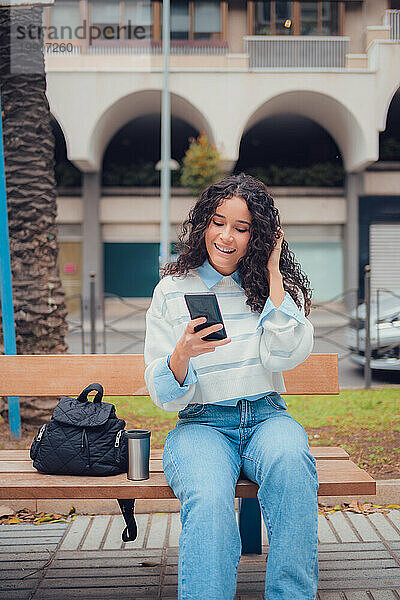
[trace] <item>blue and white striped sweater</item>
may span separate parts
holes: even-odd
[[[156,405],[167,411],[181,410],[189,403],[215,403],[235,405],[240,397],[254,400],[274,391],[280,393],[286,391],[281,371],[292,369],[308,357],[313,348],[313,325],[298,308],[288,292],[278,309],[269,297],[261,314],[252,312],[246,304],[246,295],[241,287],[238,272],[226,277],[221,275],[207,261],[200,267],[181,278],[169,276],[162,279],[155,288],[151,304],[146,316],[145,365],[145,379],[151,398]],[[225,346],[218,347],[215,352],[203,354],[190,360],[188,373],[182,387],[175,379],[168,365],[168,361],[190,318],[183,295],[194,292],[203,293],[216,293],[227,332],[232,341]]]

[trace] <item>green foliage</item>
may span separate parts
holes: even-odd
[[[319,427],[329,425],[335,426],[338,431],[357,431],[361,429],[366,429],[374,432],[379,431],[400,431],[400,416],[398,412],[398,388],[385,388],[373,390],[344,390],[337,396],[285,396],[290,413],[296,420],[300,420],[304,427]]]
[[[400,161],[400,141],[392,137],[381,140],[380,147],[380,160],[387,161]]]
[[[160,171],[155,170],[155,162],[142,162],[142,163],[130,165],[116,164],[111,164],[103,174],[103,186],[126,187],[132,186],[137,187],[160,187]],[[175,171],[171,171],[171,185],[174,187],[180,187],[181,169]]]
[[[262,181],[268,186],[276,186],[291,187],[295,186],[320,187],[339,187],[343,185],[344,179],[344,168],[340,165],[327,162],[325,163],[318,163],[308,167],[282,167],[275,165],[271,165],[267,168],[251,168],[246,170],[247,173]]]
[[[182,185],[190,188],[194,195],[198,195],[208,186],[222,177],[223,173],[220,167],[221,160],[221,156],[215,146],[209,142],[206,134],[202,133],[197,139],[191,138],[189,147],[183,160],[183,165],[181,179]]]

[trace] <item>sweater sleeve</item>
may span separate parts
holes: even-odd
[[[145,369],[144,377],[151,399],[155,405],[168,411],[174,410],[168,404],[179,398],[179,404],[182,409],[190,402],[194,395],[197,376],[190,363],[187,377],[181,387],[169,367],[169,358],[175,347],[177,340],[174,339],[172,323],[169,321],[165,297],[159,285],[154,290],[151,304],[146,314],[146,330],[144,351]]]
[[[260,355],[263,365],[272,372],[291,370],[306,360],[313,350],[313,339],[314,329],[312,324],[305,316],[304,311],[300,311],[296,304],[288,292],[285,292],[284,300],[277,309],[269,296],[259,319],[257,327],[262,327],[262,333],[260,341]]]

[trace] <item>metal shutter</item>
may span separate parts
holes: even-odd
[[[392,290],[400,290],[400,222],[394,223],[373,223],[370,225],[369,238],[370,256],[371,276],[371,288],[372,300],[376,300],[376,292],[377,288],[382,288]]]

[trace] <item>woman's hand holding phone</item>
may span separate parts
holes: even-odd
[[[202,354],[215,351],[216,347],[228,344],[231,340],[229,337],[222,340],[211,341],[203,340],[202,338],[223,328],[223,324],[219,323],[195,332],[194,328],[208,320],[204,317],[198,317],[189,321],[170,358],[169,366],[174,375],[176,380],[182,385],[186,377],[190,358],[198,356]]]
[[[181,356],[189,358],[197,356],[204,353],[215,351],[216,347],[224,345],[230,342],[231,338],[226,338],[222,340],[210,341],[202,339],[210,334],[223,328],[223,324],[219,323],[196,332],[194,331],[195,327],[206,322],[207,321],[206,317],[199,317],[190,321],[189,321],[182,336],[178,342],[176,347],[179,349]]]

